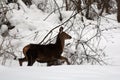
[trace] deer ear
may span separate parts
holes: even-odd
[[[59,31],[60,33],[63,32],[63,27],[60,27]]]

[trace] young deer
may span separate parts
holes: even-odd
[[[33,65],[35,61],[37,61],[41,63],[47,63],[47,66],[56,65],[58,64],[54,64],[59,60],[62,60],[67,62],[67,64],[70,64],[67,58],[66,58],[62,56],[61,55],[63,51],[64,47],[65,40],[67,39],[71,39],[71,36],[64,32],[63,33],[63,28],[62,26],[59,30],[59,32],[57,36],[57,39],[55,44],[42,45],[36,44],[30,44],[24,47],[23,49],[23,53],[25,57],[24,58],[20,58],[19,61],[20,66],[22,66],[22,64],[24,61],[28,61],[28,66],[32,66]]]

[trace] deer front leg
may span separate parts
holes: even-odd
[[[22,58],[19,58],[19,65],[22,66],[22,63],[26,61],[27,61],[26,57]]]
[[[61,60],[66,61],[69,66],[70,64],[70,63],[66,57],[61,56],[60,59]]]
[[[47,62],[47,66],[57,65],[61,65],[58,63],[58,59],[55,58],[51,60],[52,61]]]

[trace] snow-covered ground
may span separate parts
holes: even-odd
[[[107,39],[107,45],[105,50],[107,55],[109,56],[109,59],[111,61],[110,63],[111,65],[117,65],[118,66],[119,65],[120,66],[120,49],[119,49],[120,48],[120,30],[114,30],[107,33],[106,36],[108,39]],[[109,37],[109,38],[108,37]]]
[[[102,18],[102,25],[104,29],[108,29],[110,30],[103,31],[103,35],[104,39],[102,40],[106,40],[104,41],[106,42],[101,45],[106,45],[105,52],[109,57],[109,59],[107,60],[111,61],[110,64],[113,65],[119,65],[120,67],[120,51],[119,46],[120,48],[120,41],[119,43],[120,39],[120,23],[117,23],[116,18],[116,14],[112,14],[114,15],[110,15],[105,18]],[[109,21],[106,20],[107,18],[108,20]]]
[[[22,67],[19,67],[18,61],[12,61],[14,60],[9,61],[8,60],[4,67],[0,65],[0,80],[120,80],[120,39],[120,24],[117,23],[117,21],[111,20],[110,19],[106,20],[106,18],[102,18],[102,22],[101,24],[103,27],[103,29],[109,28],[113,28],[113,26],[118,27],[119,27],[118,29],[113,29],[106,31],[104,31],[102,32],[103,36],[103,46],[106,45],[105,52],[108,57],[105,61],[107,61],[109,65],[105,66],[95,65],[65,65],[48,67],[44,66],[37,66],[40,64],[36,63],[36,66],[28,67],[26,65]],[[47,16],[49,14],[45,13],[44,13],[36,8],[36,6],[32,5],[29,10],[27,7],[26,7],[21,3],[23,9],[17,10],[16,9],[12,10],[12,14],[11,11],[7,16],[7,17],[12,24],[13,25],[16,27],[8,33],[13,36],[17,36],[17,39],[14,39],[10,42],[14,45],[11,46],[14,46],[15,54],[19,57],[23,57],[23,55],[21,56],[22,49],[26,44],[31,43],[38,43],[44,38],[45,34],[49,32],[49,30],[50,30],[57,25],[61,23],[60,22],[58,19],[59,16],[56,14],[52,14],[45,22],[44,20]],[[72,12],[63,12],[64,19],[68,19],[71,14],[70,13]],[[116,18],[116,14],[107,16],[108,17],[114,19]],[[57,32],[58,34],[58,29],[56,29],[53,34],[56,35]],[[38,30],[38,34],[39,33],[35,39],[34,38],[35,35]]]
[[[118,66],[86,66],[88,65],[81,66],[76,65],[72,66],[60,66],[44,67],[6,67],[0,66],[0,79],[3,80],[119,80],[120,78],[120,67]]]

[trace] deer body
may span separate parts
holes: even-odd
[[[22,62],[27,61],[28,61],[28,66],[32,66],[35,61],[37,61],[41,63],[43,63],[47,62],[48,64],[48,66],[53,65],[58,59],[63,60],[67,62],[67,64],[69,64],[68,59],[62,56],[61,55],[63,51],[64,47],[65,40],[67,39],[71,39],[71,36],[70,36],[66,33],[62,31],[63,29],[61,26],[59,33],[57,37],[56,43],[54,44],[43,45],[35,44],[30,44],[26,46],[23,48],[23,52],[25,57],[24,58],[20,58],[19,60],[20,66],[22,66]]]

